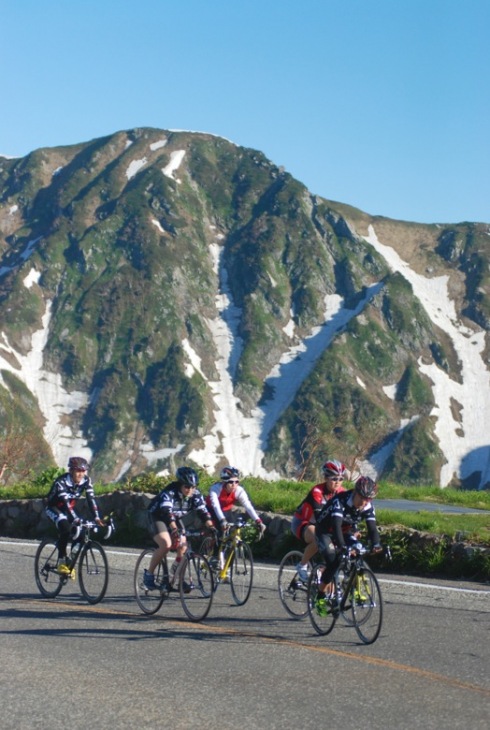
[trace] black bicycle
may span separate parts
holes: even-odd
[[[333,578],[330,591],[325,600],[318,603],[317,599],[318,589],[326,566],[323,562],[313,567],[308,584],[308,614],[312,624],[318,634],[327,635],[332,631],[339,616],[349,625],[354,627],[363,644],[373,644],[380,634],[383,618],[383,604],[381,591],[377,578],[364,559],[368,551],[361,543],[355,543],[350,549],[349,555],[342,560]],[[390,558],[389,548],[384,548],[385,557]]]
[[[283,558],[279,566],[278,575],[278,590],[280,601],[287,612],[293,619],[302,619],[306,617],[308,613],[308,580],[302,580],[299,575],[296,569],[296,565],[301,561],[303,554],[300,550],[290,550]],[[309,576],[311,573],[313,561],[310,561],[306,566]]]
[[[95,522],[83,521],[75,528],[78,533],[72,541],[71,552],[66,561],[66,572],[60,574],[58,564],[58,541],[52,538],[43,538],[36,552],[34,565],[35,579],[38,587],[42,595],[47,598],[55,598],[68,582],[76,579],[76,569],[78,573],[80,589],[85,599],[92,604],[100,602],[104,597],[108,586],[109,574],[107,557],[102,545],[92,538],[91,533],[106,529],[102,539],[108,539],[113,533],[115,528],[113,520],[109,518],[105,526],[100,528]]]
[[[146,588],[144,578],[145,570],[148,570],[155,548],[148,548],[142,551],[137,561],[134,573],[134,588],[136,601],[143,612],[148,615],[155,614],[166,600],[178,597],[185,612],[189,619],[196,622],[205,619],[211,607],[214,592],[213,577],[213,572],[206,557],[197,552],[188,544],[187,549],[181,561],[175,565],[175,570],[169,569],[169,564],[166,556],[161,560],[154,572],[156,589]]]

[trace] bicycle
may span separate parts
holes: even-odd
[[[77,563],[80,589],[85,599],[91,604],[96,604],[104,598],[108,585],[109,576],[108,563],[105,551],[101,544],[92,539],[91,534],[102,528],[93,521],[83,521],[76,528],[77,532],[72,539],[71,553],[67,560],[67,566],[71,572],[64,574],[58,573],[58,541],[49,537],[43,539],[36,552],[34,564],[35,580],[42,595],[47,598],[54,598],[58,595],[69,580],[75,580]],[[109,518],[106,526],[106,532],[102,539],[108,539],[115,530],[113,519]]]
[[[169,570],[167,555],[161,560],[154,572],[156,589],[148,589],[144,582],[144,575],[149,566],[156,548],[147,548],[142,551],[136,563],[134,574],[134,587],[136,600],[141,610],[148,615],[155,614],[161,607],[163,603],[174,595],[178,595],[184,611],[189,619],[197,622],[205,619],[210,610],[214,593],[213,578],[213,572],[206,557],[193,550],[189,543],[187,549],[182,559],[176,566],[175,570]]]
[[[308,613],[308,582],[301,579],[297,573],[296,566],[303,557],[303,553],[298,550],[290,550],[283,558],[279,566],[278,577],[278,589],[280,601],[287,612],[293,619],[302,619],[306,617]],[[313,564],[310,560],[307,564],[308,573],[311,574]]]
[[[360,543],[355,543],[350,549],[349,555],[342,559],[332,581],[334,588],[326,600],[326,610],[320,614],[315,604],[318,591],[326,565],[322,562],[314,567],[308,580],[308,614],[315,631],[321,635],[327,635],[332,631],[338,618],[342,617],[347,625],[354,627],[363,644],[373,644],[380,634],[383,618],[383,604],[381,590],[377,579],[370,567],[366,563],[363,556],[369,551]],[[385,557],[391,558],[389,548],[384,548]]]
[[[244,529],[252,528],[252,524],[245,521],[243,517],[239,516],[235,524],[230,526],[228,530],[224,532],[220,539],[216,550],[216,538],[212,536],[206,537],[201,544],[200,552],[206,556],[213,572],[214,591],[219,584],[229,582],[233,599],[236,605],[241,606],[247,602],[252,590],[254,566],[252,551],[249,545],[243,538]]]

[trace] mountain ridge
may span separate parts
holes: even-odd
[[[314,455],[332,453],[384,478],[483,487],[490,481],[489,450],[467,414],[481,412],[481,396],[471,392],[476,385],[486,392],[488,371],[488,224],[429,225],[391,220],[320,198],[258,151],[241,147],[213,135],[144,128],[124,131],[85,143],[35,151],[24,158],[0,161],[0,407],[7,421],[16,410],[23,430],[43,423],[40,461],[64,462],[71,451],[80,449],[108,479],[120,478],[149,468],[172,469],[176,461],[186,460],[211,471],[230,460],[247,473],[273,477],[315,473]],[[477,335],[477,371],[465,370],[461,342]],[[434,315],[441,305],[454,308],[446,317]],[[466,379],[466,388],[449,392],[448,386]],[[424,284],[425,300],[413,292]],[[321,341],[325,340],[312,357],[312,343]]]

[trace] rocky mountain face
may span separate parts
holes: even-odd
[[[0,159],[0,432],[6,441],[12,433],[29,443],[34,469],[56,462],[63,466],[73,452],[90,457],[97,478],[111,480],[187,462],[212,472],[231,462],[246,475],[315,478],[324,457],[340,458],[353,467],[396,482],[485,488],[490,484],[490,445],[483,426],[490,412],[489,345],[490,302],[489,289],[490,224],[424,225],[378,217],[316,196],[261,153],[210,135],[144,128],[131,130],[77,145],[37,150],[22,159]]]

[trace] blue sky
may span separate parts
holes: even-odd
[[[209,132],[260,151],[305,184],[312,193],[361,208],[370,214],[421,222],[490,221],[490,0],[206,0],[0,0],[2,34],[0,61],[2,72],[2,112],[0,116],[0,154],[20,157],[35,149],[82,142],[124,129],[143,126]]]

